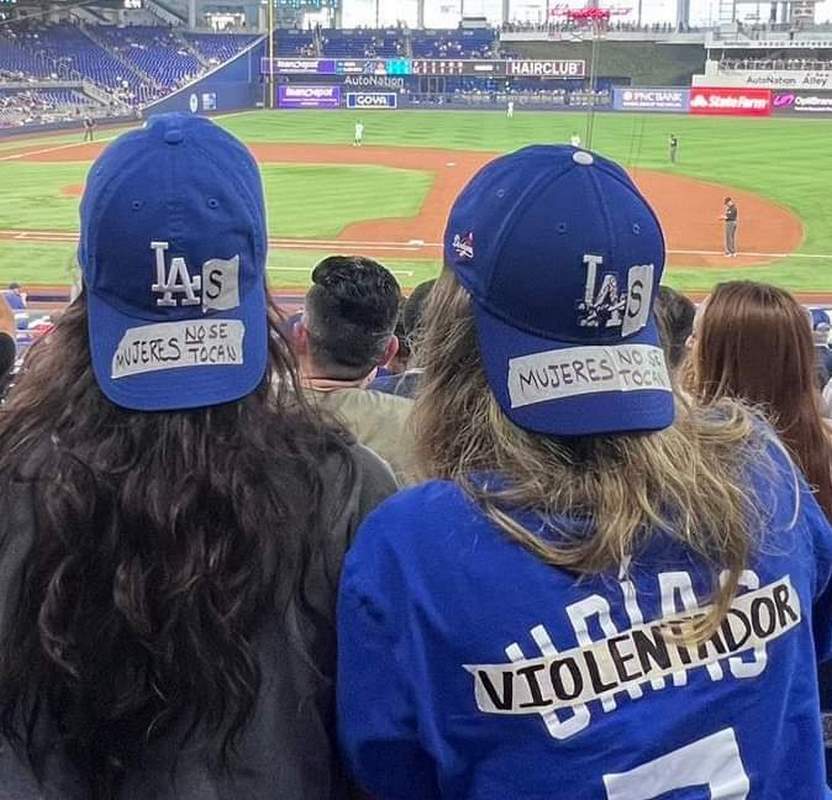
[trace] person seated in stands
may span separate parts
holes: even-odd
[[[328,425],[296,395],[294,361],[266,292],[267,234],[264,195],[256,161],[240,142],[203,117],[173,114],[158,116],[112,143],[91,168],[81,208],[80,260],[85,289],[27,357],[27,366],[0,415],[0,785],[3,798],[152,798],[159,800],[222,798],[301,800],[348,797],[334,742],[334,578],[360,519],[396,488],[390,469],[346,433]]]
[[[386,460],[402,482],[413,478],[413,445],[408,423],[412,407],[412,400],[368,389],[380,369],[387,366],[397,353],[398,341],[394,334],[401,296],[400,288],[394,276],[382,265],[368,258],[336,256],[321,261],[312,272],[312,285],[306,296],[302,318],[294,327],[293,335],[303,386],[309,399],[320,408],[332,414],[354,434],[358,440]]]
[[[14,366],[16,357],[16,327],[14,315],[3,294],[0,292],[0,401],[2,401],[8,381]]]
[[[668,286],[660,286],[656,301],[655,311],[669,368],[672,374],[678,374],[683,366],[688,354],[688,342],[692,332],[696,308],[694,304],[690,299]]]
[[[675,400],[651,307],[666,258],[659,222],[624,170],[597,155],[556,146],[534,148],[500,158],[480,171],[450,212],[444,271],[432,292],[424,347],[426,371],[415,415],[424,483],[390,498],[363,523],[344,563],[338,607],[338,729],[350,772],[370,797],[445,800],[625,800],[629,798],[827,798],[816,663],[832,657],[832,526],[772,431],[740,403],[726,399],[707,409]],[[465,231],[477,241],[475,255],[454,251],[451,237]]]
[[[826,515],[832,520],[832,430],[825,424],[821,412],[811,325],[806,309],[788,292],[770,285],[748,281],[734,281],[718,285],[697,311],[692,337],[693,395],[706,406],[724,397],[736,398],[763,409],[795,462],[801,467]]]
[[[423,370],[418,364],[418,355],[419,341],[422,335],[424,312],[435,280],[429,280],[418,285],[405,302],[400,315],[402,330],[399,347],[399,354],[406,353],[405,369],[397,374],[377,377],[370,386],[371,389],[413,399],[416,395]]]
[[[832,331],[832,320],[828,312],[824,309],[811,309],[810,314],[816,358],[816,372],[818,384],[821,390],[825,389],[832,375],[832,351],[829,347],[829,338]]]
[[[8,289],[4,293],[5,299],[14,314],[16,330],[26,330],[29,324],[28,299],[20,284],[16,282],[13,282],[8,285]]]

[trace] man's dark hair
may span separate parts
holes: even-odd
[[[695,313],[695,305],[691,300],[668,286],[660,286],[655,309],[662,341],[671,370],[677,369],[685,359],[686,351],[686,342],[692,331]]]
[[[405,303],[403,311],[403,325],[405,334],[411,342],[417,333],[422,321],[425,308],[432,289],[436,281],[433,279],[419,284],[412,292]]]
[[[2,400],[10,374],[14,366],[16,357],[16,347],[15,340],[10,336],[0,330],[0,402]]]
[[[732,198],[730,197],[726,197],[724,201],[726,204],[732,201]]]
[[[392,274],[382,265],[370,259],[357,256],[333,256],[317,264],[312,274],[313,285],[307,294],[304,314],[309,336],[311,356],[317,366],[327,371],[326,377],[349,380],[365,377],[379,362],[395,329],[401,297],[400,287]]]

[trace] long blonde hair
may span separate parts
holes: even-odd
[[[716,630],[730,607],[762,521],[747,483],[747,464],[765,462],[765,444],[755,432],[754,417],[740,404],[729,400],[704,411],[677,400],[677,420],[671,428],[657,433],[563,439],[527,432],[514,425],[503,413],[488,386],[481,364],[468,294],[447,270],[435,285],[429,305],[422,356],[427,369],[412,420],[418,435],[420,477],[448,479],[460,485],[498,528],[547,564],[585,575],[606,573],[626,563],[655,531],[667,533],[700,555],[712,568],[713,608],[689,635],[696,640],[705,640]],[[557,533],[556,541],[534,532],[517,520],[518,512],[532,515],[541,525]],[[721,570],[727,570],[727,580],[719,581]],[[499,476],[499,480],[483,480],[483,475]]]

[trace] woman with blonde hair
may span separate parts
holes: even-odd
[[[824,779],[815,661],[830,656],[829,581],[832,574],[832,529],[772,435],[741,406],[727,400],[704,412],[675,402],[652,310],[666,256],[661,229],[652,210],[622,169],[596,155],[561,147],[531,147],[492,162],[472,180],[452,209],[446,235],[445,270],[433,292],[424,345],[425,383],[416,410],[425,483],[389,499],[364,522],[346,561],[339,598],[339,734],[352,776],[377,800],[449,798],[473,800],[641,800],[706,796],[728,800],[769,797],[830,798]]]
[[[718,285],[701,308],[694,322],[693,345],[695,393],[706,404],[722,397],[738,398],[762,408],[771,421],[795,462],[801,467],[827,516],[832,519],[832,435],[823,419],[816,382],[816,362],[810,318],[805,308],[788,292],[770,285],[748,281],[735,281]]]

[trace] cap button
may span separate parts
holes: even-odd
[[[177,128],[169,130],[165,132],[164,137],[164,141],[169,144],[178,144],[182,142],[184,138],[182,130]]]
[[[577,151],[573,153],[572,158],[574,162],[580,165],[587,166],[594,164],[594,159],[591,153],[584,151]]]

